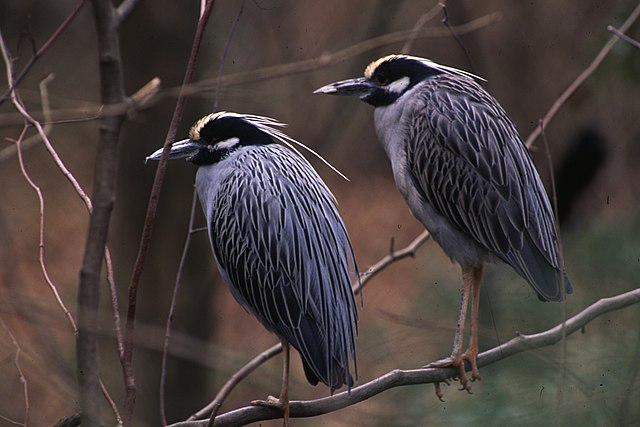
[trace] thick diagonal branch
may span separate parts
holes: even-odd
[[[443,382],[457,373],[454,368],[422,368],[420,369],[404,370],[396,369],[373,380],[347,391],[328,397],[315,400],[290,402],[290,418],[312,417],[336,411],[363,401],[395,387]],[[520,334],[509,341],[484,352],[479,355],[477,361],[479,367],[490,365],[506,358],[522,352],[556,344],[563,338],[563,325],[560,324],[546,331],[530,335]],[[564,325],[564,335],[568,336],[581,329],[588,323],[601,315],[640,303],[640,288],[615,296],[601,299],[567,320]],[[268,408],[253,406],[248,406],[217,416],[214,427],[239,426],[264,420],[280,418],[282,412]],[[205,427],[208,420],[177,422],[168,427]]]

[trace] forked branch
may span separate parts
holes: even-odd
[[[395,369],[373,380],[352,389],[332,396],[315,400],[290,402],[290,418],[299,418],[316,416],[336,411],[366,400],[392,388],[404,386],[443,382],[456,373],[454,368],[420,368],[409,370]],[[563,338],[562,323],[541,333],[528,335],[520,334],[507,342],[481,353],[478,357],[478,367],[487,366],[519,353],[557,344]],[[564,326],[564,334],[568,336],[581,329],[592,320],[604,314],[621,309],[640,302],[640,288],[615,296],[601,299],[567,320]],[[217,416],[214,427],[239,426],[260,421],[281,418],[281,413],[277,410],[255,406],[248,406]],[[195,421],[186,421],[173,424],[168,427],[206,427],[208,420],[199,420]]]

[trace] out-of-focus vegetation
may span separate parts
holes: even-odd
[[[317,419],[292,421],[297,425],[539,425],[547,423],[593,425],[637,425],[640,421],[640,382],[637,365],[640,355],[640,307],[633,306],[600,318],[566,341],[566,360],[562,361],[561,346],[521,354],[483,369],[472,396],[445,386],[445,403],[438,402],[431,386],[395,389],[361,404]],[[640,50],[619,41],[603,64],[569,100],[545,131],[553,159],[558,165],[576,136],[588,128],[601,136],[601,167],[572,203],[571,215],[562,222],[565,262],[575,290],[565,306],[569,316],[596,300],[640,286]],[[219,109],[266,115],[290,124],[286,132],[321,153],[352,180],[347,183],[320,163],[310,159],[336,195],[362,270],[386,254],[392,237],[399,248],[422,231],[394,187],[388,162],[375,137],[371,108],[357,100],[315,96],[311,92],[325,83],[360,75],[369,61],[402,48],[403,41],[358,54],[331,67],[219,88]],[[449,21],[454,26],[498,11],[500,19],[461,38],[473,61],[475,72],[487,79],[486,87],[510,113],[525,138],[559,95],[590,62],[609,37],[607,25],[619,26],[636,5],[635,1],[526,2],[493,0],[449,2]],[[0,162],[0,316],[21,346],[20,363],[28,384],[30,425],[48,425],[77,410],[74,340],[69,325],[44,281],[38,263],[38,199],[20,172],[16,155]],[[142,1],[122,28],[121,43],[128,91],[133,92],[157,75],[164,88],[153,105],[131,117],[124,126],[120,155],[118,193],[109,239],[123,309],[155,166],[143,164],[144,157],[163,144],[195,30],[199,1]],[[182,420],[208,402],[230,374],[277,340],[234,302],[216,272],[205,233],[194,236],[178,301],[167,375],[167,413],[170,421]],[[458,301],[459,271],[431,241],[413,258],[390,267],[365,289],[358,344],[360,379],[362,383],[392,369],[417,367],[450,353]],[[383,34],[413,28],[419,17],[436,5],[436,1],[334,0],[314,1],[246,0],[223,65],[223,75],[316,58]],[[158,390],[163,331],[187,226],[195,168],[185,162],[172,162],[165,181],[150,254],[141,283],[135,364],[138,387],[136,425],[159,425]],[[41,144],[24,151],[25,168],[42,190],[45,202],[45,261],[54,282],[73,314],[88,219],[84,207]],[[95,32],[89,3],[18,87],[32,113],[40,114],[39,80],[53,72],[56,77],[48,86],[53,111],[76,108],[66,119],[83,118],[99,101]],[[561,304],[540,303],[526,283],[505,265],[489,266],[482,289],[480,347],[486,349],[512,337],[516,331],[531,333],[551,327],[561,321]],[[39,47],[71,11],[75,1],[5,0],[0,5],[0,27],[19,71],[32,55],[32,44]],[[97,131],[97,120],[53,124],[50,137],[65,163],[87,191],[91,190]],[[217,77],[221,56],[241,3],[217,1],[196,75],[198,82]],[[0,329],[0,415],[20,421],[24,408],[22,388],[14,362],[15,347],[4,329]],[[101,353],[103,380],[120,405],[124,389],[113,337],[112,317],[105,285],[103,300]],[[280,358],[261,367],[232,393],[222,410],[279,392]],[[409,52],[467,70],[471,67],[461,46],[451,37],[415,39]],[[215,85],[210,83],[189,98],[180,133],[185,136],[192,122],[213,109]],[[0,104],[0,150],[12,145],[23,125],[9,103]],[[292,362],[291,399],[304,399],[328,395],[327,388],[307,385],[296,355]],[[532,154],[547,184],[550,175],[541,139]],[[569,176],[583,173],[585,161],[568,159]],[[425,25],[442,28],[440,13]],[[627,34],[639,39],[640,25],[635,24]]]

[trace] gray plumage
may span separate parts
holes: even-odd
[[[497,258],[509,264],[528,281],[543,300],[560,301],[560,263],[554,219],[546,193],[529,155],[513,124],[501,106],[471,78],[443,73],[429,78],[418,84],[389,107],[380,107],[375,110],[376,130],[391,161],[396,182],[414,214],[426,227],[448,256],[461,265],[478,265]]]
[[[414,214],[423,224],[451,259],[461,265],[462,283],[458,318],[451,356],[431,363],[427,367],[455,367],[463,390],[471,391],[471,386],[466,374],[465,359],[470,363],[472,380],[480,378],[477,362],[479,352],[478,335],[478,316],[483,265],[500,259],[513,267],[532,287],[542,300],[560,301],[564,290],[570,294],[571,286],[562,269],[555,222],[547,195],[530,157],[510,118],[494,98],[475,82],[478,77],[464,71],[435,63],[427,59],[405,55],[390,55],[372,62],[365,70],[364,77],[337,82],[318,89],[316,93],[356,96],[375,107],[374,117],[377,134],[391,162],[396,185]],[[467,351],[462,352],[467,309],[471,300],[471,331]],[[436,387],[436,394],[442,399],[442,392]]]
[[[464,71],[435,63],[427,59],[402,55],[390,55],[370,63],[365,72],[365,77],[338,82],[320,88],[315,92],[339,95],[359,95],[362,100],[375,106],[374,116],[377,134],[391,162],[396,185],[406,200],[412,212],[426,227],[448,256],[463,266],[477,266],[489,261],[503,260],[528,281],[541,299],[557,301],[561,299],[561,265],[554,219],[548,198],[529,154],[511,120],[496,100],[474,81],[475,76]],[[566,292],[571,292],[571,286],[565,276]]]
[[[196,177],[196,187],[207,221],[212,249],[220,272],[236,300],[269,330],[300,351],[307,380],[314,385],[321,381],[333,390],[353,383],[352,368],[355,376],[355,344],[357,313],[350,279],[359,277],[349,238],[332,194],[308,162],[298,153],[275,143],[276,139],[288,145],[294,141],[274,127],[283,125],[264,117],[221,112],[205,117],[193,126],[190,139],[174,144],[175,157],[187,157],[199,166]]]

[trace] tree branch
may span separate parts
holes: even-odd
[[[607,30],[626,42],[635,47],[639,49],[640,49],[640,43],[636,40],[629,37],[611,25],[607,25]]]
[[[133,370],[133,343],[137,302],[137,292],[151,238],[160,192],[166,171],[168,156],[171,146],[174,142],[178,126],[181,120],[186,96],[182,90],[179,95],[165,142],[163,152],[156,171],[145,219],[140,243],[128,291],[128,306],[125,333],[123,365],[123,372],[125,384],[125,427],[130,425],[135,405],[136,393],[136,388]],[[198,22],[193,44],[183,81],[183,88],[189,85],[192,81],[204,31],[208,22],[215,0],[207,0],[206,7]]]
[[[101,387],[99,377],[98,326],[98,314],[100,298],[100,277],[104,259],[110,219],[115,199],[117,163],[117,153],[120,130],[125,114],[105,116],[101,118],[100,132],[97,148],[92,203],[93,211],[90,217],[89,227],[81,270],[78,294],[78,329],[77,354],[80,408],[83,426],[96,427],[101,426],[99,398]],[[124,83],[121,62],[115,11],[110,0],[92,0],[98,45],[102,103],[108,105],[119,104],[125,101]]]
[[[395,369],[369,382],[330,397],[306,401],[290,401],[290,418],[299,418],[316,416],[336,411],[363,401],[395,387],[443,382],[457,373],[455,368],[422,368],[418,369],[406,370]],[[560,341],[563,336],[563,325],[560,324],[546,331],[530,335],[518,334],[515,338],[482,353],[478,356],[478,367],[487,366],[506,358],[522,352],[552,345]],[[615,296],[601,299],[567,320],[564,325],[564,333],[568,336],[581,329],[591,321],[602,315],[640,302],[640,288]],[[238,426],[270,419],[276,419],[282,416],[279,410],[255,406],[248,406],[217,416],[214,427]],[[208,420],[178,422],[168,427],[206,427]]]
[[[74,9],[71,13],[54,32],[44,44],[36,51],[34,55],[24,67],[7,89],[0,98],[0,106],[24,78],[35,63],[49,48],[70,25],[77,16],[88,0],[80,0]]]
[[[612,47],[619,39],[617,35],[613,35],[602,48],[590,64],[568,87],[553,104],[542,120],[542,124],[536,127],[526,140],[525,145],[530,148],[540,134],[542,127],[546,128],[551,120],[568,99],[582,84],[598,67],[608,54]],[[640,3],[639,3],[620,28],[620,32],[624,32],[633,24],[640,14]]]

